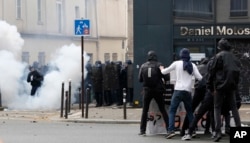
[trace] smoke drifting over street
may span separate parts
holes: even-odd
[[[29,72],[27,63],[22,63],[20,58],[22,53],[22,47],[25,41],[22,39],[15,26],[10,25],[4,21],[0,21],[0,85],[0,89],[2,97],[2,104],[4,107],[8,107],[8,109],[23,110],[42,110],[59,109],[61,100],[61,86],[63,81],[65,84],[65,91],[68,90],[68,84],[70,80],[72,83],[72,99],[74,102],[74,92],[77,92],[78,87],[81,85],[81,47],[73,44],[69,45],[65,45],[61,47],[54,47],[58,48],[51,58],[52,60],[48,62],[49,70],[45,76],[44,74],[44,80],[41,87],[38,91],[35,97],[30,96],[31,85],[26,81],[28,73]],[[84,65],[89,59],[84,51]],[[84,77],[86,74],[86,70],[85,70]]]

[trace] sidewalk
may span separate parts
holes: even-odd
[[[139,124],[142,110],[142,108],[131,108],[131,107],[126,109],[126,119],[124,119],[124,111],[123,106],[119,107],[119,108],[115,106],[111,107],[112,106],[106,107],[94,107],[94,105],[90,105],[89,107],[88,114],[88,118],[86,118],[86,106],[84,109],[84,117],[82,117],[82,111],[77,104],[72,107],[67,119],[64,117],[60,117],[60,110],[48,111],[26,111],[8,110],[6,109],[2,111],[0,111],[0,119],[4,119],[9,120],[14,119],[25,120],[29,120],[35,122],[43,120],[46,121],[51,121],[70,122],[91,123],[112,123],[129,124],[127,123],[134,124]],[[242,104],[242,106],[239,111],[240,111],[240,114],[243,125],[244,124],[250,125],[250,104]],[[63,114],[64,116],[65,112],[64,110]]]

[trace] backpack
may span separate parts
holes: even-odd
[[[153,88],[159,85],[159,84],[161,77],[160,70],[157,62],[148,62],[144,64],[142,68],[142,74],[143,82],[145,87],[149,87]]]

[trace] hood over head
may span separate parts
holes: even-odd
[[[148,61],[157,61],[157,56],[155,52],[156,51],[152,51],[152,50],[148,52]]]
[[[219,40],[217,47],[218,49],[224,51],[222,50],[226,51],[230,51],[231,49],[231,45],[228,41],[227,39],[223,38]]]

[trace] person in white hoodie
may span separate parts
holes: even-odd
[[[177,109],[181,101],[182,102],[184,103],[185,110],[186,110],[189,123],[191,123],[193,119],[192,104],[192,94],[191,96],[192,89],[192,85],[193,75],[196,79],[201,80],[202,76],[197,68],[197,66],[190,61],[190,53],[188,49],[187,48],[183,48],[180,52],[180,60],[176,61],[173,62],[169,67],[165,68],[162,66],[160,66],[160,71],[161,69],[162,74],[167,74],[174,70],[175,70],[176,74],[176,83],[174,88],[174,92],[172,97],[169,109],[169,122],[168,131],[165,138],[169,139],[175,136],[175,117]]]

